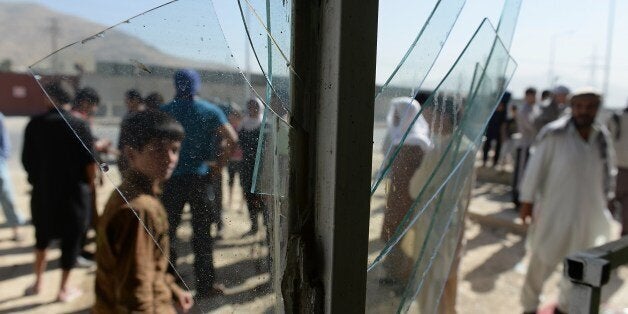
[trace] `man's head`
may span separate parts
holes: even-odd
[[[88,116],[93,115],[97,109],[100,99],[97,92],[92,88],[87,87],[80,89],[77,93],[75,97],[73,110],[78,111]]]
[[[201,83],[201,79],[199,74],[195,70],[189,69],[185,69],[183,70],[179,70],[175,73],[174,78],[174,82],[176,93],[176,98],[190,98],[197,94],[200,88]]]
[[[263,109],[263,105],[261,101],[257,98],[253,98],[248,101],[247,106],[247,112],[250,117],[254,118],[258,118],[262,113]]]
[[[531,87],[530,87],[525,90],[525,94],[524,99],[526,103],[531,105],[536,103],[536,97],[537,91],[535,88]]]
[[[555,103],[562,104],[567,104],[567,99],[570,92],[570,90],[566,87],[561,85],[554,88],[553,95],[553,99]]]
[[[585,88],[575,92],[571,99],[572,119],[577,129],[589,128],[594,122],[602,100],[601,93],[591,88]]]
[[[128,90],[125,94],[125,102],[127,106],[127,110],[130,112],[135,112],[144,110],[143,109],[143,100],[139,91],[138,91],[134,89],[130,89],[132,90]]]
[[[133,113],[122,125],[120,133],[121,146],[126,157],[129,162],[129,168],[145,175],[152,180],[161,181],[167,180],[172,174],[177,164],[178,160],[181,143],[184,137],[184,130],[181,124],[168,115],[162,112],[154,110]]]
[[[52,103],[48,102],[49,107],[59,106],[59,108],[64,105],[70,102],[70,96],[67,92],[61,85],[59,82],[54,82],[45,84],[44,89],[47,95],[49,96]]]
[[[500,101],[496,110],[499,111],[504,111],[507,107],[510,101],[512,96],[511,93],[506,91],[503,95]]]
[[[146,97],[145,102],[146,109],[151,109],[156,110],[164,103],[164,99],[162,95],[161,94],[157,92],[153,92]]]
[[[549,90],[543,90],[541,94],[541,100],[544,101],[547,99],[551,98],[553,95],[551,91]]]

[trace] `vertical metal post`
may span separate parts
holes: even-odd
[[[290,236],[288,241],[287,264],[282,284],[286,312],[365,313],[366,274],[370,209],[370,180],[372,157],[372,136],[373,130],[378,0],[319,0],[315,1],[294,1],[293,6],[293,37],[292,64],[296,73],[292,80],[292,120],[300,124],[291,131],[290,138]]]
[[[599,309],[601,297],[601,288],[610,281],[611,272],[619,266],[628,264],[628,235],[622,238],[612,242],[567,256],[564,261],[564,276],[571,281],[573,285],[570,296],[569,305],[569,313],[591,313],[595,314],[599,313]]]
[[[613,35],[614,24],[615,10],[615,0],[609,0],[609,10],[608,17],[606,51],[605,66],[604,71],[603,92],[605,97],[607,97],[608,93],[610,74],[611,66],[610,68],[611,60],[612,49]]]
[[[569,313],[578,314],[599,314],[599,309],[601,294],[601,288],[579,283],[574,282],[572,287],[570,296]]]

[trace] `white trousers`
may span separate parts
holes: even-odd
[[[540,304],[540,297],[545,281],[549,278],[556,268],[557,265],[549,265],[540,260],[534,252],[530,259],[521,295],[521,303],[524,309],[524,312],[535,312]],[[572,285],[570,281],[562,276],[559,285],[559,295],[558,306],[559,310],[565,312],[569,309],[568,304],[568,299]]]

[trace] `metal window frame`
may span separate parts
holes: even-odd
[[[290,205],[289,230],[286,267],[282,281],[282,291],[285,312],[365,313],[365,309],[371,174],[378,8],[378,0],[317,0],[313,1],[294,1],[293,6],[293,31],[292,64],[298,76],[292,75],[292,121],[299,121],[298,126],[290,131],[290,184],[288,197]]]

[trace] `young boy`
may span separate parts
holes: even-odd
[[[98,231],[96,260],[97,264],[94,313],[124,313],[129,312],[176,313],[173,300],[185,313],[193,306],[192,295],[177,285],[173,276],[167,272],[169,256],[168,220],[166,212],[158,197],[160,185],[170,177],[178,161],[179,151],[184,135],[183,127],[175,120],[163,112],[155,111],[144,111],[132,114],[122,126],[120,135],[122,151],[128,163],[128,168],[122,173],[123,181],[119,188],[120,193],[116,191],[112,193],[98,224]]]

